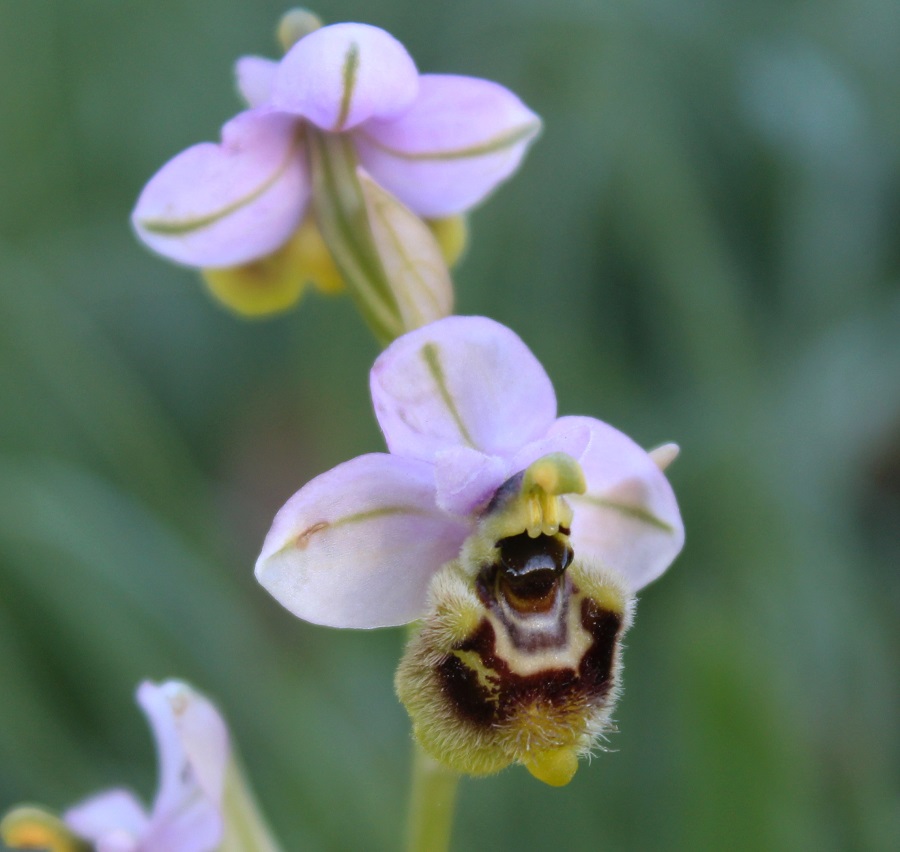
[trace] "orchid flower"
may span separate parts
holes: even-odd
[[[557,417],[555,393],[541,365],[516,334],[489,318],[451,316],[402,336],[383,352],[372,367],[370,383],[374,409],[390,452],[360,456],[318,476],[296,493],[277,514],[256,565],[257,579],[285,608],[308,621],[338,627],[372,628],[422,620],[398,673],[398,692],[412,715],[418,739],[433,756],[462,771],[480,775],[519,761],[547,783],[564,783],[572,776],[576,757],[589,751],[605,727],[616,693],[620,637],[629,624],[633,594],[665,571],[682,547],[684,532],[675,497],[661,470],[678,451],[671,443],[650,454],[613,427],[590,417]],[[561,722],[552,706],[573,710]]]
[[[116,789],[100,793],[72,808],[64,815],[64,821],[75,833],[91,842],[99,852],[208,852],[218,847],[223,837],[222,801],[227,769],[230,761],[229,737],[224,721],[211,703],[183,683],[170,681],[159,685],[145,681],[137,690],[137,699],[153,729],[160,760],[160,785],[150,813],[128,790]]]
[[[360,23],[341,23],[313,30],[294,43],[280,61],[251,56],[237,60],[237,87],[249,107],[224,125],[220,144],[204,143],[188,148],[162,167],[143,189],[132,215],[133,226],[144,244],[172,261],[204,269],[251,269],[251,275],[263,276],[255,265],[285,249],[304,224],[313,196],[342,189],[330,184],[336,170],[327,160],[329,147],[359,164],[375,183],[419,217],[446,218],[473,208],[516,169],[540,127],[540,120],[512,92],[493,82],[465,76],[420,73],[400,42],[380,28]],[[329,288],[334,286],[334,274],[325,273]]]

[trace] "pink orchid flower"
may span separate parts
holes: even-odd
[[[176,262],[202,268],[234,267],[266,257],[284,245],[298,229],[310,202],[313,184],[305,136],[308,130],[349,137],[363,168],[381,186],[421,217],[446,217],[471,209],[514,172],[540,128],[540,119],[506,88],[486,80],[454,75],[420,75],[405,48],[384,30],[361,23],[341,23],[317,29],[297,41],[279,62],[250,56],[237,62],[238,88],[250,107],[223,126],[221,143],[196,144],[169,161],[146,185],[131,216],[135,230],[147,247]]]

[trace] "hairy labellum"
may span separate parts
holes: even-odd
[[[577,758],[588,753],[607,729],[618,689],[622,635],[631,622],[632,597],[618,576],[580,562],[570,546],[566,525],[553,534],[520,532],[498,538],[497,532],[507,532],[511,516],[507,506],[496,517],[489,514],[458,558],[444,566],[431,584],[429,608],[400,665],[396,681],[398,694],[413,719],[415,735],[427,752],[456,770],[480,776],[498,771],[513,763],[522,763],[539,779],[556,786],[568,783],[577,768]]]

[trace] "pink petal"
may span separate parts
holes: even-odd
[[[100,843],[104,838],[109,838],[123,849],[135,848],[145,832],[148,824],[148,818],[142,806],[131,792],[126,790],[116,789],[100,793],[73,807],[64,814],[64,821],[76,834],[96,844]]]
[[[527,443],[543,437],[555,418],[556,400],[552,385],[539,362],[515,333],[488,318],[452,316],[399,337],[375,362],[369,379],[375,412],[391,453],[432,461],[439,452],[461,446],[509,459]]]
[[[202,852],[213,848],[221,837],[223,823],[220,808],[225,775],[230,756],[228,734],[224,721],[210,702],[184,684],[172,681],[160,685],[146,682],[139,687],[138,700],[153,728],[160,760],[160,785],[144,847],[149,852],[177,849],[187,852]]]
[[[587,427],[592,435],[589,444],[579,459],[587,482],[587,494],[567,496],[574,511],[572,542],[576,558],[613,569],[623,576],[632,591],[637,591],[662,574],[681,550],[684,540],[684,529],[674,494],[666,478],[649,454],[624,434],[599,420],[583,417],[565,417],[558,420],[548,435],[548,439],[580,427]]]
[[[262,585],[292,613],[311,622],[338,627],[368,628],[403,624],[422,616],[429,579],[443,564],[456,556],[471,526],[440,511],[435,504],[433,469],[429,464],[382,454],[370,454],[348,461],[312,480],[293,496],[277,514],[256,565],[256,575]]]
[[[96,852],[147,852],[146,847],[142,845],[131,835],[124,831],[117,830],[105,835],[96,843]]]
[[[372,117],[385,118],[394,117],[409,107],[418,92],[418,73],[411,57],[399,42],[382,29],[360,23],[341,23],[318,29],[298,41],[281,61],[274,82],[272,102],[278,108],[305,117],[323,130],[337,132],[347,130]]]
[[[566,417],[556,421],[545,436],[524,446],[515,456],[511,465],[511,471],[515,473],[526,469],[535,461],[551,453],[565,453],[575,459],[580,461],[591,442],[592,434],[587,422],[593,422],[590,418]]]
[[[498,84],[477,78],[447,75],[421,75],[418,97],[409,109],[393,121],[371,120],[357,130],[354,136],[361,162],[377,181],[419,215],[431,217],[442,217],[460,213],[476,205],[517,169],[528,147],[540,130],[541,120],[511,92]]]
[[[274,79],[278,66],[277,61],[255,56],[246,56],[238,59],[235,65],[235,77],[238,91],[250,108],[265,106],[270,101]]]
[[[261,110],[251,110],[238,115],[222,128],[222,144],[200,143],[177,155],[154,176],[141,193],[131,219],[138,235],[148,247],[168,258],[187,265],[203,267],[229,267],[263,257],[282,245],[299,225],[309,197],[310,188],[307,165],[299,145],[296,122],[288,116]]]
[[[219,849],[224,825],[220,809],[208,800],[203,798],[197,798],[189,803],[183,810],[154,825],[140,848],[140,852],[208,852]]]
[[[490,456],[468,447],[458,446],[438,452],[435,458],[436,501],[439,507],[450,513],[461,516],[471,515],[490,501],[496,491],[515,470],[511,470],[508,462],[497,456]]]

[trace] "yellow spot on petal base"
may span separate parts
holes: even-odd
[[[21,806],[12,810],[0,822],[0,837],[5,845],[12,849],[35,850],[49,850],[49,852],[86,852],[87,846],[73,835],[61,820],[40,808],[29,806]]]
[[[340,292],[345,286],[313,219],[308,217],[285,245],[272,254],[253,262],[237,267],[203,269],[202,275],[210,293],[229,309],[240,315],[253,318],[269,316],[291,309],[299,300],[307,283],[312,284],[322,292],[330,294]]]
[[[558,787],[567,785],[573,779],[578,767],[578,759],[574,750],[570,748],[562,748],[534,753],[524,761],[526,768],[537,779],[551,786]]]
[[[426,220],[426,223],[436,238],[446,265],[452,269],[462,258],[468,246],[468,226],[466,218],[460,215],[443,218]]]

